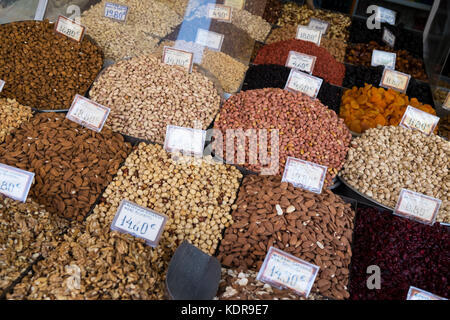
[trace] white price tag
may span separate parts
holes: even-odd
[[[67,18],[63,16],[59,16],[57,22],[56,22],[54,31],[57,33],[64,35],[75,41],[80,42],[81,42],[85,32],[85,27],[79,24],[74,21]]]
[[[322,36],[322,32],[305,26],[299,25],[297,29],[296,39],[312,42],[319,46],[320,46]]]
[[[450,91],[447,96],[445,101],[444,102],[442,106],[445,109],[450,110]]]
[[[394,11],[383,7],[377,6],[376,15],[375,20],[376,20],[382,23],[384,22],[388,23],[392,25],[395,25],[397,13]]]
[[[411,77],[410,75],[403,73],[387,68],[385,68],[383,72],[382,78],[380,84],[380,86],[385,88],[390,89],[396,90],[403,93],[406,93]]]
[[[293,51],[290,51],[286,62],[286,66],[290,68],[296,69],[310,74],[313,72],[317,57]]]
[[[188,128],[170,125],[168,125],[166,131],[166,135],[165,139],[164,148],[166,151],[171,152],[181,151],[182,153],[186,153],[201,156],[203,155],[204,146],[206,137],[206,131],[204,130]]]
[[[5,81],[4,80],[0,80],[0,93],[1,93],[4,87],[5,83]]]
[[[393,70],[395,70],[396,62],[396,53],[394,53],[378,50],[373,50],[371,64],[371,66],[375,67],[381,65]]]
[[[442,202],[441,200],[418,193],[406,189],[402,189],[393,214],[400,216],[408,218],[426,224],[433,225]]]
[[[308,26],[309,27],[315,30],[321,31],[323,36],[324,35],[327,33],[327,32],[329,28],[329,23],[325,21],[313,18],[310,18],[310,20]]]
[[[386,28],[384,28],[382,39],[387,45],[393,48],[394,48],[396,39],[395,35],[388,29]]]
[[[327,171],[327,167],[314,163],[298,159],[292,157],[288,157],[286,163],[285,168],[282,179],[282,182],[286,182],[290,183],[294,185],[294,187],[300,188],[316,193],[321,194],[323,186]]]
[[[244,8],[245,4],[245,0],[225,0],[224,3],[224,5],[228,6],[241,10]]]
[[[312,76],[308,74],[295,69],[292,69],[291,71],[285,87],[285,90],[297,92],[301,92],[313,98],[316,98],[323,82],[323,79],[316,77]]]
[[[195,43],[205,46],[217,51],[220,51],[224,39],[224,35],[214,32],[199,28],[196,35]]]
[[[105,4],[104,15],[107,19],[108,18],[122,22],[126,22],[127,16],[129,10],[128,6],[118,4],[114,3],[106,2]]]
[[[422,132],[427,135],[431,135],[435,129],[440,119],[439,117],[433,115],[418,109],[411,106],[408,106],[403,116],[399,125],[403,127],[408,128],[414,130],[418,130]]]
[[[280,289],[284,288],[288,288],[303,296],[308,297],[311,289],[319,270],[319,266],[314,265],[276,248],[270,247],[263,263],[257,277],[257,280],[271,285]]]
[[[435,300],[449,300],[426,291],[413,286],[410,286],[407,296],[407,300],[428,300],[426,301]]]
[[[232,7],[218,4],[210,4],[212,3],[208,4],[207,17],[211,19],[218,20],[224,22],[231,22],[232,20]]]
[[[110,109],[86,98],[82,96],[77,94],[74,99],[72,104],[66,116],[68,119],[97,132],[101,131],[105,123],[110,111]]]
[[[162,59],[163,63],[170,65],[176,65],[181,66],[185,68],[190,72],[192,71],[194,55],[194,53],[178,49],[171,47],[165,46],[164,48],[163,55]]]
[[[168,219],[168,217],[126,200],[123,199],[112,222],[111,226],[111,230],[130,234],[138,238],[145,239],[147,244],[153,247],[157,246],[165,225]]]
[[[26,171],[13,167],[4,164],[0,164],[0,193],[1,193],[8,197],[25,203],[32,183],[35,175],[34,173]]]

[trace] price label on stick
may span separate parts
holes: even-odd
[[[396,53],[394,53],[378,50],[373,50],[371,64],[371,66],[375,67],[381,65],[393,70],[395,70],[396,62]]]
[[[202,130],[168,125],[166,130],[166,134],[164,146],[164,149],[169,152],[173,152],[180,151],[186,153],[202,156],[206,137],[206,131]]]
[[[319,270],[319,267],[273,247],[270,247],[263,263],[257,277],[257,280],[271,285],[280,289],[284,288],[288,288],[300,295],[308,297],[312,286]]]
[[[105,4],[104,15],[107,19],[108,18],[122,22],[126,22],[127,16],[129,10],[128,6],[118,4],[114,3],[106,2]]]
[[[402,216],[429,225],[433,225],[442,202],[441,200],[418,193],[406,189],[402,189],[400,193],[399,199],[396,205],[394,212],[395,215]]]
[[[194,57],[194,53],[178,49],[171,47],[165,46],[164,48],[163,55],[162,59],[163,63],[170,65],[176,65],[181,66],[185,68],[190,72],[192,71]]]
[[[196,35],[195,43],[205,46],[217,51],[220,51],[224,38],[224,36],[225,35],[199,28]]]
[[[0,93],[1,93],[4,87],[5,83],[5,81],[4,80],[0,80]]]
[[[385,68],[383,72],[382,78],[381,81],[380,86],[388,89],[392,89],[403,93],[406,93],[411,77],[410,75],[393,70],[386,68]]]
[[[431,135],[434,131],[440,119],[440,118],[428,113],[410,106],[408,106],[400,122],[400,126],[414,130],[418,130],[422,132],[427,135]]]
[[[210,4],[212,3],[208,4],[207,16],[208,18],[224,22],[231,22],[232,20],[232,7],[218,4]]]
[[[101,105],[82,96],[77,94],[74,99],[72,104],[66,116],[68,119],[97,132],[101,131],[108,116],[110,111],[110,109]]]
[[[383,33],[382,40],[389,46],[393,48],[394,48],[396,39],[395,35],[388,29],[385,26]]]
[[[296,39],[300,39],[300,40],[312,42],[319,46],[321,42],[322,32],[306,26],[299,25],[297,29]]]
[[[313,18],[310,18],[310,20],[308,26],[309,27],[315,30],[321,31],[323,36],[324,35],[327,33],[327,32],[329,28],[329,23],[325,21]]]
[[[292,69],[289,76],[286,84],[285,89],[286,90],[297,92],[301,92],[313,98],[316,98],[323,82],[323,79],[312,76],[306,73],[302,72],[298,70]]]
[[[286,62],[286,66],[290,68],[296,69],[310,74],[313,72],[317,57],[293,51],[290,51]]]
[[[1,193],[8,197],[25,203],[32,183],[35,175],[34,173],[26,171],[13,167],[4,164],[0,164],[0,193]]]
[[[409,289],[406,300],[428,300],[426,301],[435,300],[449,300],[426,291],[413,286],[412,285]]]
[[[54,31],[59,34],[60,34],[64,35],[77,42],[81,42],[83,38],[85,31],[85,27],[79,24],[74,21],[67,18],[63,16],[59,16],[57,22],[56,22]]]
[[[316,193],[321,194],[323,186],[327,171],[327,167],[321,165],[291,157],[288,157],[286,163],[284,173],[282,178],[282,182],[287,182],[292,184],[296,187],[300,188]]]
[[[111,225],[111,230],[127,233],[139,238],[145,239],[147,244],[153,247],[157,246],[165,225],[168,219],[168,217],[162,214],[157,213],[147,208],[138,205],[127,200],[122,200],[113,221]]]
[[[375,20],[376,20],[382,23],[388,23],[392,25],[395,25],[396,21],[396,17],[397,13],[394,11],[383,7],[377,6],[376,15]]]

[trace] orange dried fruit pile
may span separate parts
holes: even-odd
[[[431,105],[421,103],[415,98],[411,99],[406,95],[391,89],[377,88],[367,84],[361,88],[354,87],[344,92],[341,102],[340,113],[340,117],[344,119],[345,123],[351,131],[358,133],[362,133],[368,129],[377,127],[379,125],[386,126],[390,125],[397,126],[400,122],[408,105],[434,115],[437,115]]]

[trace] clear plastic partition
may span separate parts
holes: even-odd
[[[35,17],[36,11],[38,7],[40,0],[0,0],[0,24],[10,23],[16,21],[33,20]]]

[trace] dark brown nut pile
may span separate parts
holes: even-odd
[[[231,269],[222,268],[222,278],[220,282],[216,300],[325,300],[325,298],[319,295],[312,293],[309,294],[308,298],[299,295],[290,290],[286,289],[281,290],[264,283],[257,280],[256,281],[257,273],[251,270],[242,271]]]
[[[447,116],[441,119],[439,125],[439,135],[447,139],[448,140],[450,140],[450,115],[447,115]]]
[[[46,256],[57,246],[57,242],[62,239],[62,233],[68,225],[67,221],[51,215],[41,206],[29,199],[24,203],[0,196],[0,293],[13,283],[25,270],[34,261],[41,255]]]
[[[252,175],[245,177],[232,215],[234,222],[231,227],[227,228],[219,249],[218,257],[224,266],[247,268],[255,271],[259,270],[270,247],[275,247],[304,260],[320,267],[319,271],[311,291],[327,297],[338,299],[348,298],[349,266],[352,254],[351,246],[355,213],[348,204],[329,190],[325,190],[319,195],[294,187],[290,184],[281,182],[281,177],[257,176]]]
[[[267,0],[266,3],[266,7],[263,16],[263,18],[272,24],[277,24],[278,20],[282,13],[283,7],[283,3],[279,0]]]
[[[4,144],[0,145],[0,162],[12,166],[35,173],[35,183],[30,190],[30,196],[39,203],[44,205],[49,212],[57,214],[66,218],[80,221],[84,218],[102,191],[108,184],[116,173],[120,165],[130,152],[131,147],[130,143],[125,143],[123,137],[107,128],[103,128],[102,133],[97,133],[66,119],[64,114],[42,113],[36,115],[29,121],[25,123],[12,135],[7,136]]]
[[[85,229],[74,237],[69,238],[58,247],[51,256],[38,264],[35,269],[36,273],[15,290],[11,298],[24,299],[164,299],[165,277],[169,262],[177,248],[185,239],[210,255],[214,252],[222,236],[223,229],[231,224],[231,206],[235,200],[241,174],[236,168],[204,160],[195,164],[193,158],[185,157],[173,158],[161,146],[142,143],[127,159],[115,178],[106,189],[100,202],[85,222]],[[120,203],[123,198],[168,216],[167,222],[157,247],[153,248],[145,244],[144,240],[129,235],[109,230]],[[80,267],[80,290],[69,290],[64,280],[69,277],[65,268],[72,264]]]
[[[171,66],[162,63],[156,56],[142,56],[127,60],[121,61],[107,68],[97,80],[90,91],[90,97],[95,101],[112,109],[106,124],[111,125],[112,129],[127,135],[144,139],[159,143],[164,143],[167,125],[176,125],[186,127],[195,127],[197,121],[201,122],[202,129],[206,129],[212,122],[220,108],[221,98],[214,82],[194,67],[192,73],[188,73],[183,67]]]
[[[285,90],[274,88],[266,88],[240,92],[227,100],[215,122],[214,127],[221,130],[224,138],[223,149],[224,158],[231,161],[226,155],[226,149],[232,147],[226,145],[226,129],[266,129],[268,133],[268,149],[276,155],[276,148],[279,149],[279,171],[273,173],[282,175],[286,160],[289,156],[323,165],[328,167],[328,172],[325,181],[325,186],[329,185],[344,163],[351,139],[351,135],[344,123],[343,119],[339,119],[335,112],[329,109],[316,99],[312,99],[301,93],[293,93]],[[266,167],[261,164],[265,161],[260,161],[256,164],[250,164],[249,144],[245,144],[246,156],[244,167],[255,172],[259,172]],[[271,146],[270,129],[279,130],[279,146]],[[235,149],[243,147],[235,144]],[[263,157],[259,155],[259,160]]]
[[[65,36],[56,34],[53,30],[55,26],[47,21],[35,21],[15,22],[0,27],[0,78],[6,82],[0,97],[14,98],[21,104],[40,109],[69,109],[75,94],[84,95],[103,66],[103,55],[100,48],[86,38],[79,44]]]
[[[31,108],[22,105],[17,102],[13,99],[0,98],[0,143],[4,141],[5,137],[15,129],[19,127],[25,121],[29,120],[32,116],[32,112]]]

